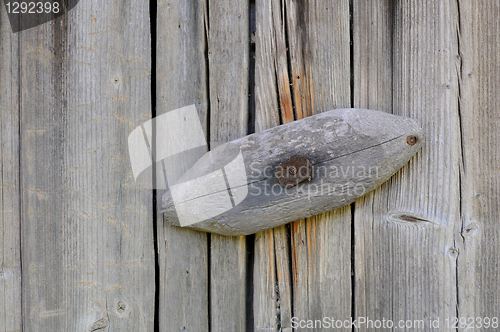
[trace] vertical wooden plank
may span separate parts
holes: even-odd
[[[220,144],[245,135],[247,131],[248,113],[248,86],[249,64],[249,1],[240,0],[231,2],[215,1],[209,0],[208,41],[210,109],[210,149],[214,148]],[[244,331],[246,327],[246,273],[247,269],[246,250],[246,237],[229,237],[211,234],[210,295],[211,331]]]
[[[20,219],[19,156],[19,76],[18,66],[19,52],[18,35],[12,33],[6,11],[0,8],[0,175],[0,184],[1,188],[0,195],[0,317],[0,331],[20,331],[22,326],[21,299],[21,258]]]
[[[460,201],[459,184],[460,138],[458,109],[457,40],[457,7],[454,1],[391,2],[381,1],[372,2],[356,0],[354,4],[354,62],[355,107],[367,107],[390,111],[397,114],[413,117],[419,120],[424,128],[426,141],[425,146],[412,160],[385,185],[356,202],[355,215],[355,316],[391,320],[396,324],[401,320],[411,320],[412,324],[426,324],[413,329],[429,331],[452,331],[442,320],[457,315],[456,272],[457,247],[456,228],[460,226]],[[432,328],[428,322],[439,317],[441,321],[440,328]],[[359,327],[359,331],[373,331],[367,324]],[[392,56],[392,80],[387,74],[391,69],[391,60]]]
[[[350,85],[350,56],[349,1],[311,1],[305,2],[287,1],[287,22],[294,98],[297,118],[341,107],[350,107],[351,92]],[[334,211],[292,223],[292,235],[293,316],[299,319],[321,319],[325,317],[350,317],[351,309],[351,219],[350,206]],[[314,330],[307,327],[304,331]]]
[[[350,206],[292,223],[292,250],[294,287],[293,294],[294,317],[299,320],[321,320],[325,317],[340,317],[344,320],[351,316],[351,246],[350,237],[351,215]],[[346,331],[351,329],[350,326],[340,329]],[[314,328],[306,328],[305,331],[314,331]]]
[[[261,130],[282,123],[331,109],[350,106],[349,1],[304,2],[300,1],[257,1],[256,76],[256,115],[257,129]],[[276,228],[273,235],[268,231],[256,235],[254,287],[254,306],[256,330],[274,330],[292,331],[292,316],[301,319],[321,319],[325,317],[349,317],[351,308],[350,265],[350,207],[337,211],[293,223],[290,240],[285,227]],[[293,290],[290,286],[289,276],[293,278]],[[289,254],[289,240],[292,244],[290,258]],[[293,313],[290,298],[293,293]]]
[[[292,97],[289,83],[288,64],[285,30],[285,9],[282,1],[278,0],[268,1],[256,0],[256,54],[255,67],[256,132],[284,123],[294,121]],[[255,234],[254,259],[254,282],[253,291],[254,331],[279,331],[280,327],[284,331],[290,327],[292,313],[291,300],[291,292],[292,286],[290,278],[289,235],[287,225]]]
[[[354,62],[353,66],[354,72],[354,107],[372,109],[392,113],[393,97],[393,57],[393,34],[396,3],[385,0],[368,1],[364,0],[353,0],[353,56]]]
[[[459,317],[479,317],[478,330],[494,330],[498,328],[499,318],[498,308],[500,304],[499,291],[500,280],[498,274],[500,240],[498,219],[499,209],[499,162],[500,152],[497,141],[499,137],[500,120],[498,110],[500,99],[498,92],[498,85],[500,81],[500,38],[498,34],[499,28],[500,8],[498,3],[489,1],[475,1],[459,0],[460,20],[459,30],[462,65],[461,69],[460,108],[462,131],[463,154],[462,201],[462,224],[461,233],[463,240],[458,262]],[[490,319],[489,325],[484,324],[486,320],[480,321],[486,317]],[[490,322],[493,317],[497,317],[495,326]]]
[[[158,5],[157,30],[158,35],[157,50],[157,79],[156,90],[157,116],[184,106],[195,104],[203,128],[207,128],[207,113],[208,105],[206,59],[206,20],[207,10],[205,1],[159,1]],[[163,217],[159,215],[158,228],[158,242],[160,273],[160,293],[159,324],[160,331],[208,331],[208,290],[207,235],[201,232],[171,226],[163,222]]]
[[[394,25],[396,3],[385,0],[371,1],[353,0],[353,31],[354,107],[373,109],[393,113],[393,41]],[[371,233],[371,227],[375,221],[373,216],[374,198],[386,197],[389,183],[384,183],[381,187],[355,202],[354,234],[355,238],[355,271],[355,280],[354,284],[355,292],[354,306],[355,306],[354,318],[375,313],[373,307],[376,302],[377,306],[382,299],[378,293],[376,284],[371,285],[372,278],[370,276],[372,272],[382,273],[382,267],[373,264],[380,264],[379,260],[386,259],[395,253],[389,251],[382,256],[380,247],[381,239],[385,234],[378,235],[376,239]],[[392,309],[393,304],[387,304],[386,312]],[[388,280],[386,285],[392,285]],[[384,313],[375,312],[380,315]],[[371,318],[376,319],[381,316]]]
[[[54,21],[20,33],[21,109],[21,174],[22,194],[23,330],[76,331],[117,330],[152,331],[154,321],[154,263],[152,218],[152,198],[150,188],[141,188],[134,183],[128,155],[127,138],[133,129],[151,116],[150,84],[151,64],[148,2],[135,0],[98,2],[83,0],[70,12]]]

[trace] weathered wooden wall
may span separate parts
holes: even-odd
[[[350,106],[350,94],[349,1],[324,1],[256,1],[256,68],[255,73],[256,129],[260,130],[327,110]],[[317,317],[350,316],[351,306],[351,276],[350,227],[351,213],[349,206],[338,211],[300,220],[286,226],[256,234],[254,286],[254,328],[259,331],[278,331],[280,327],[285,331],[291,328],[291,317]]]
[[[397,322],[401,320],[423,320],[428,323],[430,319],[453,317],[457,316],[457,258],[460,226],[460,173],[461,143],[459,109],[458,9],[455,1],[418,2],[354,1],[354,106],[369,107],[416,118],[424,127],[426,144],[410,163],[388,182],[356,203],[354,222],[355,246],[354,252],[355,270],[354,302],[356,317],[384,317]],[[425,330],[451,331],[447,328],[431,329],[428,325]],[[364,325],[362,331],[372,331]]]
[[[500,4],[487,1],[478,2],[467,0],[460,0],[459,23],[458,27],[460,59],[460,93],[459,104],[462,140],[462,166],[461,191],[462,197],[461,212],[461,225],[459,229],[458,284],[459,311],[462,316],[473,317],[498,317],[500,278],[498,272],[500,261],[500,227],[499,223],[500,193],[499,181],[500,177],[500,150],[497,141],[500,134],[500,95],[499,91],[500,81]]]
[[[130,131],[151,116],[150,78],[151,72],[151,50],[148,3],[133,0],[97,2],[83,0],[69,14],[46,24],[13,35],[8,26],[7,15],[2,7],[1,99],[2,111],[2,238],[1,270],[2,300],[1,327],[6,331],[22,330],[27,331],[92,331],[100,329],[117,330],[152,331],[154,322],[154,263],[151,190],[134,185],[128,156],[127,137]]]
[[[81,1],[67,16],[13,35],[3,6],[0,17],[0,198],[0,331],[154,331],[156,326],[159,331],[292,331],[292,317],[307,319],[366,317],[397,320],[442,319],[439,330],[425,326],[425,331],[452,331],[442,320],[453,317],[496,317],[498,304],[499,225],[497,221],[500,150],[496,141],[499,132],[500,6],[494,1],[291,0],[221,1],[209,0],[144,2],[139,0]],[[246,237],[230,238],[164,225],[161,214],[154,219],[153,191],[134,183],[128,158],[127,137],[130,131],[153,116],[195,103],[211,149],[219,143],[338,107],[364,107],[417,118],[425,129],[426,146],[386,184],[345,208]],[[157,262],[154,251],[154,224],[157,236]],[[155,10],[150,25],[150,4]],[[361,325],[360,331],[373,330]]]
[[[208,99],[206,57],[206,24],[207,14],[205,1],[164,1],[158,2],[157,13],[158,21],[156,78],[156,114],[160,115],[171,110],[195,103],[202,125],[206,129],[209,105]],[[209,320],[208,309],[209,304],[208,283],[208,261],[207,234],[192,231],[163,224],[163,218],[160,214],[158,218],[158,241],[160,276],[159,294],[159,323],[160,331],[208,331]]]
[[[0,212],[0,331],[13,331],[20,330],[22,325],[21,290],[21,237],[20,196],[19,123],[19,35],[12,34],[6,11],[0,10],[0,128],[0,197],[1,201]]]

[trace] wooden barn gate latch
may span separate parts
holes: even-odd
[[[203,155],[162,197],[162,209],[167,223],[225,235],[245,235],[276,227],[292,221],[343,207],[378,187],[406,164],[424,143],[422,128],[415,120],[378,111],[362,109],[336,109],[250,135],[221,145]]]

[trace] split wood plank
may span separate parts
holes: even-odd
[[[69,13],[53,21],[20,33],[21,145],[22,239],[23,330],[76,331],[116,330],[151,331],[154,327],[154,291],[155,267],[153,242],[151,189],[135,185],[128,156],[127,137],[132,130],[150,117],[151,102],[150,98],[151,50],[148,3],[136,0],[98,2],[82,0]]]
[[[350,106],[349,41],[349,1],[303,2],[285,1],[283,2],[257,3],[256,88],[257,125],[261,130],[279,124],[280,111],[283,123],[292,121],[294,112],[297,119],[327,110]],[[314,319],[326,316],[349,316],[351,307],[350,267],[350,206],[334,213],[327,213],[292,224],[290,240],[285,227],[274,229],[274,240],[270,231],[256,234],[255,271],[263,271],[259,274],[254,273],[254,300],[259,295],[261,300],[254,305],[255,314],[263,316],[255,318],[256,326],[261,329],[281,327],[284,332],[292,329],[291,317],[296,316],[305,319]],[[292,242],[291,257],[288,256],[288,242]],[[270,269],[274,262],[276,268],[275,277]],[[289,275],[293,281],[293,290],[288,283]],[[287,299],[293,294],[293,313],[291,301]],[[280,306],[278,311],[275,302]]]
[[[355,94],[355,107],[377,107],[396,114],[414,117],[422,124],[427,140],[421,152],[386,184],[372,194],[357,201],[355,207],[355,316],[375,319],[408,320],[424,320],[426,331],[450,331],[455,329],[443,327],[436,329],[429,327],[429,320],[456,316],[457,297],[456,262],[458,253],[456,230],[460,228],[460,137],[458,107],[458,85],[457,64],[458,46],[457,33],[458,13],[456,3],[447,1],[398,2],[393,4],[383,1],[368,2],[355,0],[353,9]],[[362,326],[359,331],[370,331],[374,328]]]
[[[206,44],[207,22],[207,8],[206,1],[159,1],[157,9],[157,84],[156,116],[182,107],[195,104],[202,128],[207,129],[208,105]],[[163,214],[158,215],[158,243],[160,275],[159,331],[189,331],[196,332],[209,330],[209,314],[208,291],[209,293],[207,234],[187,229],[172,226],[163,221]],[[185,171],[185,165],[176,164],[180,172]]]
[[[266,1],[262,0],[256,0],[256,7],[255,100],[256,109],[255,128],[257,132],[285,123],[294,122],[293,105],[289,79],[285,28],[284,3],[279,0]],[[290,254],[289,225],[285,225],[255,234],[254,253],[253,295],[254,331],[284,331],[291,328],[292,308],[292,292]]]
[[[218,145],[247,134],[248,120],[248,101],[249,49],[250,43],[249,28],[249,1],[239,0],[229,2],[208,0],[208,42],[210,121],[210,148],[214,149]],[[247,324],[246,295],[247,283],[247,246],[245,237],[230,237],[212,234],[211,238],[210,265],[210,299],[211,331],[245,331]]]
[[[21,292],[21,263],[20,212],[19,161],[19,58],[19,35],[13,34],[11,28],[6,11],[0,8],[0,175],[0,185],[2,189],[0,193],[0,322],[0,331],[20,331],[22,327]]]
[[[288,37],[296,118],[300,118],[337,108],[349,107],[351,94],[350,83],[350,58],[349,1],[317,1],[299,2],[286,0]],[[337,211],[326,213],[292,223],[291,240],[293,291],[293,316],[303,319],[321,319],[325,317],[350,317],[351,309],[351,219],[350,205]],[[303,329],[308,332],[313,329]]]
[[[459,317],[479,317],[485,323],[485,316],[490,319],[489,327],[485,324],[481,330],[496,330],[491,324],[492,316],[500,319],[498,311],[500,304],[499,290],[500,280],[498,273],[500,241],[500,229],[498,220],[500,196],[499,179],[500,152],[498,145],[500,123],[499,114],[500,98],[498,91],[500,80],[500,43],[499,30],[500,8],[497,3],[489,1],[474,1],[462,0],[458,2],[460,13],[459,35],[460,39],[461,70],[460,105],[463,150],[462,203],[462,219],[461,236],[463,243],[459,249],[458,266]]]

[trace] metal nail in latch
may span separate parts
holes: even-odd
[[[414,135],[412,135],[407,137],[407,144],[411,146],[415,145],[418,141],[418,137]]]
[[[300,183],[306,180],[311,180],[312,176],[312,164],[306,156],[299,155],[295,155],[277,166],[275,172],[275,176],[278,180],[279,184],[286,189],[291,188]]]

